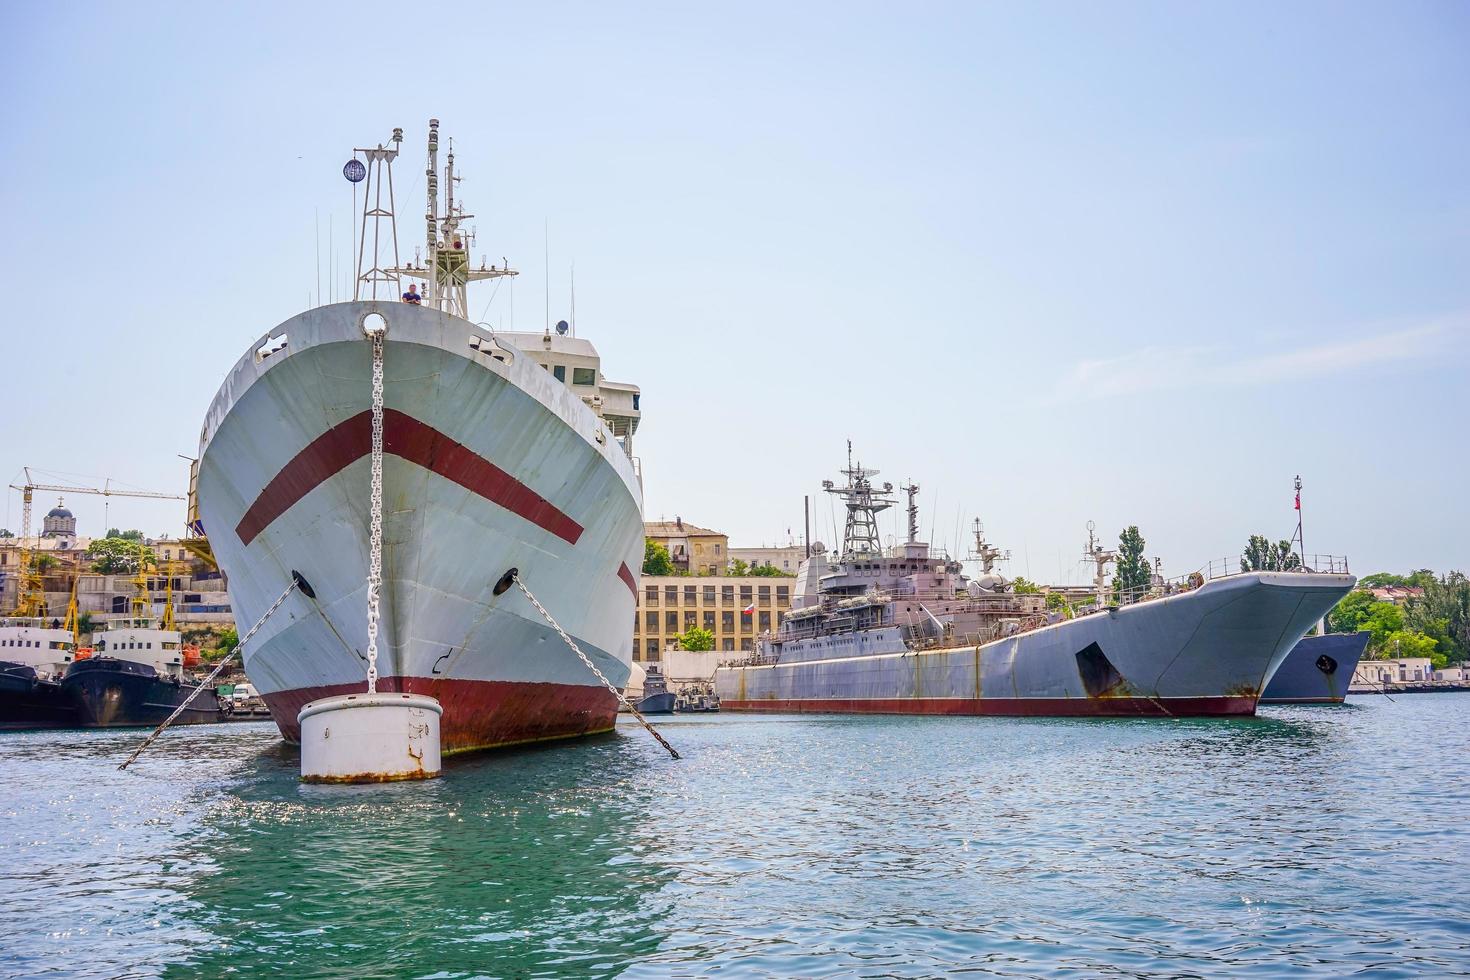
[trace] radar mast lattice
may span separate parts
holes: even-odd
[[[880,472],[854,463],[852,457],[852,442],[848,440],[848,465],[842,472],[847,478],[847,485],[838,488],[831,480],[823,481],[824,490],[842,498],[847,510],[841,561],[847,561],[881,557],[883,553],[877,523],[877,514],[897,503],[892,497],[883,496],[893,491],[892,483],[884,483],[881,490],[875,489],[870,478]]]
[[[402,128],[395,128],[388,148],[381,144],[374,148],[354,148],[354,162],[360,153],[366,161],[366,167],[359,169],[348,178],[354,181],[365,176],[366,182],[363,194],[363,209],[358,240],[354,300],[377,299],[379,285],[390,286],[388,298],[396,300],[400,291],[399,263],[391,163],[397,157],[402,139]],[[393,265],[389,267],[383,266],[382,250],[387,243],[383,242],[382,224],[385,219],[389,222]],[[371,218],[373,247],[370,265],[366,265],[366,244],[369,218]],[[383,203],[383,181],[387,182],[387,207]]]

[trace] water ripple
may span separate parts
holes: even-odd
[[[371,977],[588,976],[1113,976],[1443,975],[1470,971],[1470,743],[1464,723],[1470,695],[1431,695],[1332,708],[1273,708],[1255,720],[1211,721],[689,716],[665,724],[686,759],[673,764],[637,729],[577,744],[451,760],[445,779],[418,785],[312,788],[296,781],[296,757],[266,724],[172,731],[130,772],[115,771],[139,732],[7,733],[0,762],[0,919],[6,926],[0,973],[117,977],[252,974]]]

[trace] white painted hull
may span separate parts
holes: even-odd
[[[497,597],[492,586],[512,567],[615,685],[628,677],[636,575],[642,556],[641,494],[632,464],[595,414],[525,353],[493,347],[485,330],[430,308],[363,302],[322,307],[293,318],[272,332],[287,337],[287,348],[262,360],[252,353],[238,362],[214,400],[201,439],[198,498],[201,520],[223,570],[241,633],[261,616],[299,570],[317,595],[290,597],[245,649],[245,668],[288,738],[297,738],[295,713],[306,700],[365,688],[369,474],[364,413],[370,412],[371,347],[360,330],[361,316],[376,310],[389,320],[386,348],[383,571],[379,648],[380,689],[428,693],[442,700],[445,752],[605,730],[612,726],[617,703],[514,588]],[[509,364],[472,349],[471,342],[499,352]]]

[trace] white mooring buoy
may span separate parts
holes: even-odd
[[[394,692],[339,695],[307,703],[300,711],[301,771],[303,781],[317,783],[361,783],[435,778],[441,771],[440,732],[441,704],[427,695]]]

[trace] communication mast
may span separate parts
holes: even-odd
[[[390,270],[397,275],[423,277],[425,281],[423,304],[466,319],[470,319],[467,297],[468,282],[517,276],[517,272],[505,266],[486,265],[484,257],[479,268],[471,268],[469,250],[474,243],[474,234],[463,232],[461,225],[475,215],[464,212],[464,205],[455,201],[455,187],[463,178],[456,174],[452,142],[449,148],[443,173],[444,206],[441,214],[439,203],[439,119],[429,119],[428,158],[426,171],[427,203],[425,216],[427,260],[424,266],[409,266]]]
[[[907,510],[908,527],[907,532],[907,541],[911,544],[917,542],[919,530],[918,515],[918,507],[915,499],[920,490],[919,485],[911,482],[899,488],[906,493],[908,499]]]
[[[991,544],[985,539],[983,525],[979,518],[975,518],[973,522],[973,531],[975,538],[975,549],[969,557],[980,564],[983,574],[992,574],[994,565],[997,560],[1009,561],[1011,557],[1011,551],[997,548]]]
[[[870,479],[879,472],[853,463],[850,439],[848,445],[848,467],[842,471],[847,478],[847,486],[837,488],[831,480],[823,481],[824,490],[842,498],[847,509],[847,517],[841,556],[842,561],[861,560],[883,556],[877,524],[877,513],[894,505],[895,499],[883,495],[893,492],[892,483],[884,483],[881,490],[875,490]]]
[[[1089,537],[1083,558],[1092,561],[1095,565],[1094,587],[1099,605],[1105,605],[1108,597],[1106,587],[1107,579],[1106,570],[1108,565],[1115,563],[1117,556],[1117,551],[1105,549],[1095,539],[1095,523],[1089,520],[1087,527]]]

